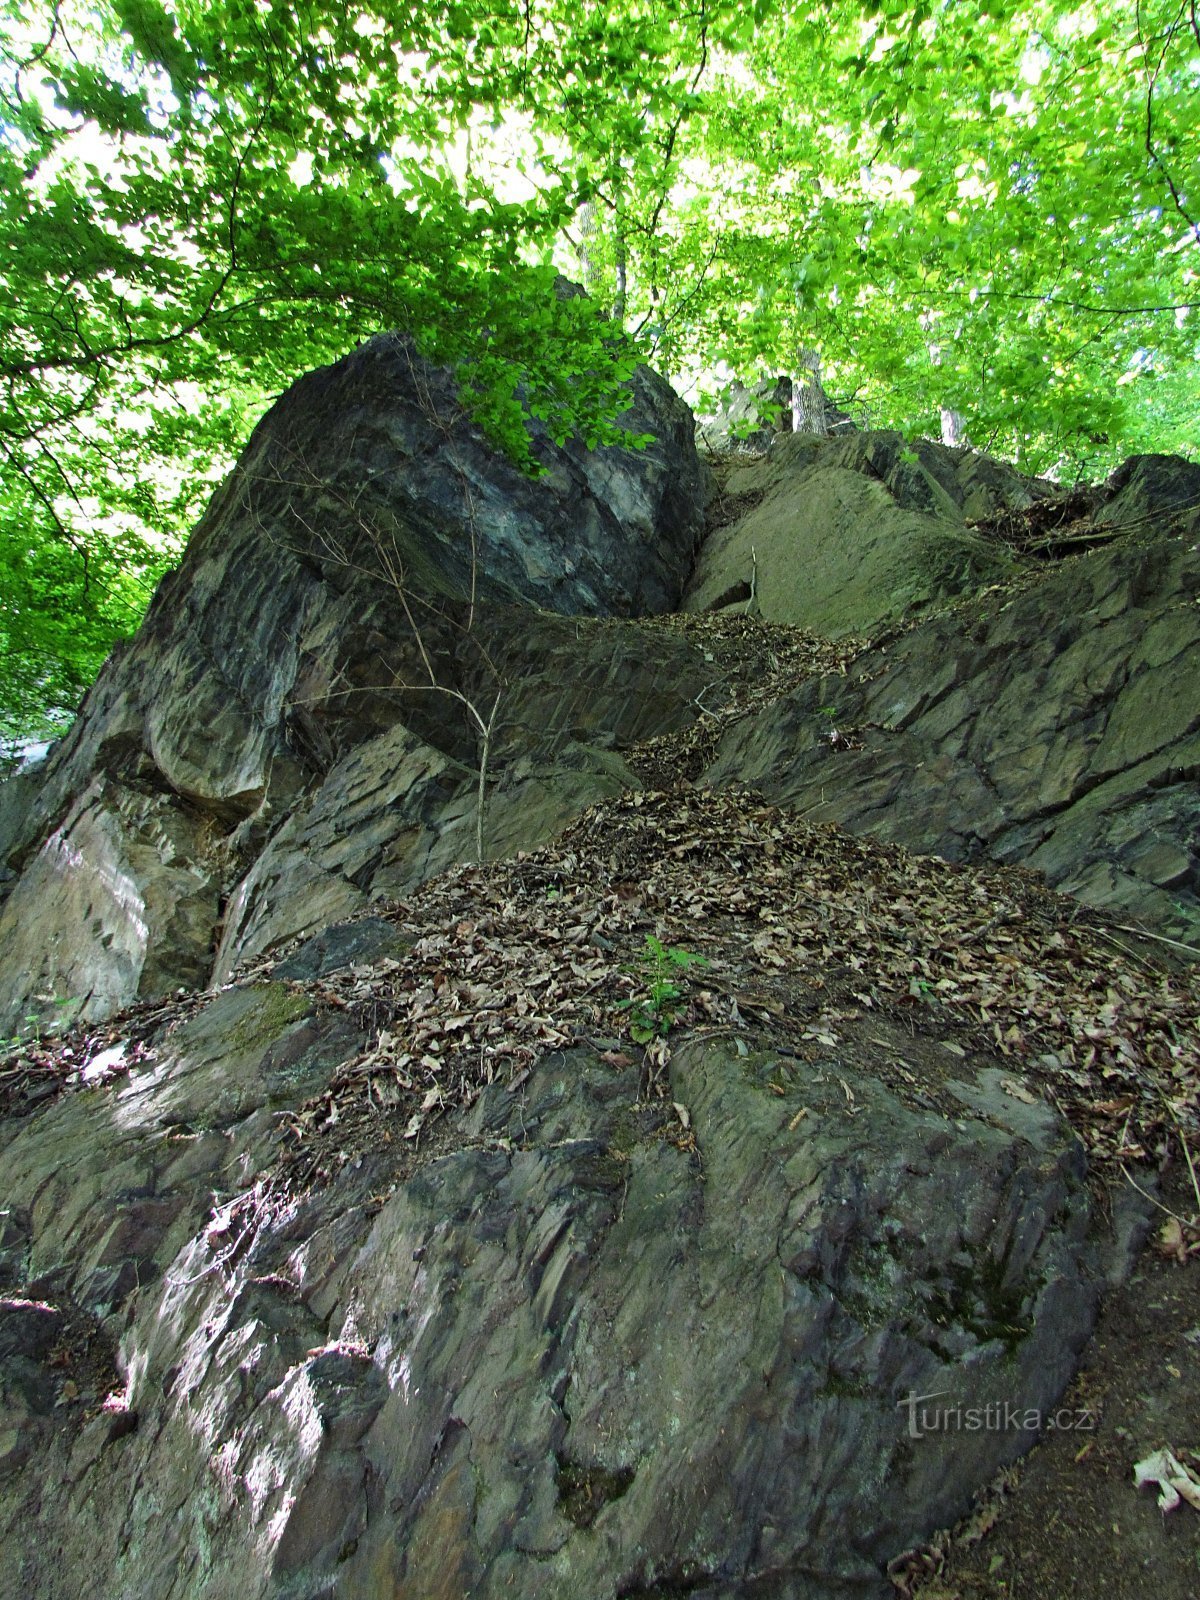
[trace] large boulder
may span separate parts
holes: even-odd
[[[464,415],[450,374],[421,362],[406,339],[387,334],[296,383],[267,414],[192,536],[181,567],[162,583],[137,638],[112,654],[71,732],[36,776],[5,787],[0,817],[7,899],[0,911],[0,1034],[65,1011],[95,1019],[132,1000],[203,982],[228,949],[225,908],[240,925],[250,889],[237,887],[270,836],[311,855],[313,874],[291,873],[305,895],[316,878],[336,879],[332,894],[315,895],[303,926],[357,903],[386,859],[393,884],[427,869],[430,841],[411,828],[419,816],[451,836],[436,865],[474,850],[469,818],[479,762],[478,728],[462,692],[470,679],[485,710],[497,701],[484,632],[495,649],[534,625],[535,610],[627,618],[677,605],[701,531],[703,490],[690,413],[664,381],[643,367],[633,375],[623,426],[654,438],[646,449],[562,447],[535,435],[543,475],[529,478],[489,446]],[[659,662],[628,675],[608,656],[584,669],[579,697],[601,728],[638,685],[644,732],[657,731]],[[308,800],[340,830],[357,829],[351,862],[291,813]],[[561,712],[557,684],[544,680],[551,704],[526,705],[536,743]]]
[[[0,916],[0,1007],[34,1033],[0,1071],[0,1539],[0,1598],[304,1600],[583,1595],[599,1600],[886,1600],[889,1561],[965,1510],[971,1493],[1032,1442],[1071,1377],[1107,1278],[1121,1275],[1146,1221],[1123,1186],[1110,1214],[1086,1159],[1156,1154],[1194,1114],[1196,988],[1020,872],[959,868],[796,818],[795,810],[955,857],[1031,861],[1092,900],[1119,873],[1119,905],[1186,932],[1196,897],[1197,511],[1186,464],[1143,458],[1088,500],[1090,520],[1060,550],[1024,549],[1020,532],[1063,524],[1047,490],[967,452],[905,451],[894,437],[796,441],[766,462],[786,499],[786,463],[863,495],[868,540],[884,507],[934,528],[971,572],[869,605],[849,562],[822,593],[827,623],[931,610],[863,652],[749,616],[623,616],[675,583],[646,505],[669,503],[667,476],[626,452],[557,460],[515,523],[472,475],[489,457],[456,415],[430,429],[421,397],[395,398],[407,347],[385,342],[315,380],[260,430],[135,639],[114,656],[61,749],[0,797],[0,832],[16,879]],[[562,572],[553,613],[525,524],[608,529],[594,494],[631,527],[632,566],[600,597],[592,566]],[[64,1007],[88,1019],[56,1049],[35,1034]],[[496,540],[463,566],[485,498]],[[327,444],[310,411],[359,453],[349,466]],[[1004,580],[946,607],[970,576]]]
[[[1013,574],[1013,555],[966,525],[1007,505],[1027,506],[1051,489],[968,449],[952,450],[925,440],[910,445],[898,432],[832,436],[780,433],[763,459],[728,470],[722,483],[719,526],[705,543],[684,600],[687,610],[701,611],[753,600],[753,611],[767,621],[801,626],[827,635],[866,634]]]
[[[71,1600],[288,1600],[582,1595],[607,1600],[685,1591],[708,1600],[887,1600],[886,1563],[966,1508],[972,1491],[1031,1444],[1053,1410],[1092,1327],[1106,1274],[1125,1269],[1132,1216],[1095,1208],[1081,1143],[1029,1071],[933,1008],[829,1007],[837,969],[795,956],[792,1021],[762,1026],[774,967],[759,910],[798,894],[786,933],[827,945],[830,907],[808,894],[815,865],[902,939],[919,867],[861,845],[842,861],[838,845],[754,804],[661,798],[584,818],[565,844],[487,871],[456,872],[392,914],[325,931],[278,964],[221,991],[125,1016],[72,1085],[69,1057],[53,1065],[59,1099],[3,1126],[5,1182],[0,1319],[0,1596]],[[700,997],[718,1026],[642,1056],[604,1030],[643,926],[637,895],[660,914],[691,893],[735,912],[727,948],[747,959]],[[937,886],[958,937],[988,936],[990,910],[943,868]],[[104,1332],[94,1351],[60,1336],[67,1323]],[[883,963],[853,981],[888,986]]]
[[[203,523],[195,542],[213,538],[226,548],[244,527],[256,543],[272,542],[341,580],[347,565],[359,564],[385,582],[376,546],[382,539],[406,582],[419,592],[522,602],[565,614],[636,616],[674,609],[681,595],[703,530],[703,485],[691,412],[663,379],[646,367],[638,368],[628,386],[632,402],[619,421],[622,429],[652,438],[644,449],[586,448],[579,439],[557,447],[537,424],[531,426],[541,476],[528,476],[488,445],[464,414],[452,373],[423,362],[405,337],[391,333],[372,338],[342,360],[299,379],[260,423],[222,496],[219,528]]]

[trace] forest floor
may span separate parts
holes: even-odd
[[[973,1516],[934,1541],[910,1569],[912,1581],[900,1591],[923,1600],[1200,1600],[1200,1513],[1184,1502],[1168,1514],[1158,1509],[1156,1487],[1135,1488],[1134,1465],[1165,1446],[1194,1471],[1200,1459],[1200,1260],[1192,1256],[1181,1264],[1154,1247],[1153,1237],[1126,1283],[1112,1292],[1064,1407],[1094,1419],[1093,1430],[1051,1432],[979,1502]],[[1197,1202],[1186,1179],[1166,1188],[1163,1198],[1183,1216],[1193,1215]]]

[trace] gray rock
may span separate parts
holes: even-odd
[[[1194,533],[1200,530],[1200,465],[1171,456],[1156,454],[1131,457],[1113,473],[1105,486],[1104,520],[1125,527],[1143,524],[1147,518],[1160,523],[1167,519],[1177,520],[1182,531]]]
[[[366,965],[383,957],[395,957],[408,948],[393,925],[378,918],[367,917],[356,921],[328,926],[275,966],[273,976],[277,980],[309,981],[356,964]]]
[[[1054,885],[1089,903],[1132,915],[1184,942],[1200,944],[1200,716],[1200,616],[1193,601],[1200,581],[1200,556],[1190,535],[1148,527],[1136,543],[1106,544],[1046,573],[1043,581],[993,606],[935,618],[856,662],[850,676],[809,683],[731,729],[702,780],[716,787],[741,780],[814,817],[954,860],[988,859],[1037,868]],[[827,706],[858,748],[830,748]]]
[[[260,423],[223,498],[222,541],[242,519],[313,568],[330,571],[330,547],[347,539],[353,559],[378,572],[366,525],[383,530],[409,581],[421,592],[532,603],[564,614],[641,615],[676,606],[702,531],[703,492],[691,413],[662,379],[643,366],[629,383],[634,402],[621,418],[622,429],[655,436],[646,450],[586,449],[577,440],[559,448],[535,425],[534,446],[543,474],[531,479],[498,455],[463,418],[456,386],[447,371],[428,366],[401,335],[375,336],[337,364],[300,378]]]
[[[893,1555],[964,1509],[971,1489],[1025,1448],[1067,1382],[1092,1324],[1109,1246],[1093,1222],[1080,1147],[1056,1115],[997,1095],[984,1063],[960,1080],[961,1116],[911,1105],[836,1053],[814,1067],[791,1063],[786,1093],[773,1092],[779,1059],[716,1041],[683,1042],[672,1058],[670,1096],[688,1110],[696,1151],[664,1138],[663,1111],[638,1102],[638,1069],[616,1070],[585,1048],[542,1064],[517,1096],[497,1085],[449,1125],[439,1153],[403,1177],[405,1153],[386,1143],[287,1205],[255,1198],[254,1176],[271,1154],[273,1117],[356,1048],[352,1034],[314,1030],[304,998],[276,985],[227,992],[161,1042],[159,1061],[104,1096],[74,1095],[19,1133],[5,1156],[8,1193],[32,1215],[31,1264],[88,1293],[97,1261],[138,1260],[106,1314],[121,1333],[130,1427],[47,1435],[36,1472],[0,1478],[1,1594],[165,1600],[217,1596],[651,1595],[673,1585],[722,1599],[849,1600],[890,1594],[882,1568]],[[284,1087],[275,1064],[307,1035],[309,1066]],[[212,1223],[206,1197],[237,1187],[246,1202]],[[46,1194],[49,1152],[70,1152]]]
[[[513,853],[552,836],[591,801],[636,785],[629,757],[646,739],[711,726],[722,664],[700,636],[633,618],[551,615],[519,496],[546,491],[563,530],[582,496],[590,561],[602,566],[609,515],[632,523],[640,606],[671,584],[667,470],[642,463],[614,481],[566,454],[561,484],[514,488],[513,535],[492,500],[497,540],[469,629],[453,524],[466,503],[457,466],[433,475],[431,434],[414,398],[388,389],[404,347],[378,344],[313,380],[259,433],[137,637],[103,673],[85,716],[0,815],[13,872],[21,873],[0,915],[0,1000],[19,1021],[32,997],[61,995],[92,1019],[136,996],[228,984],[149,1037],[148,1054],[108,1084],[30,1106],[0,1127],[0,1600],[631,1599],[686,1592],[709,1600],[884,1600],[886,1562],[961,1513],[972,1491],[1028,1446],[1072,1375],[1106,1283],[1120,1279],[1147,1223],[1127,1205],[1111,1236],[1094,1214],[1080,1145],[1057,1114],[984,1053],[956,1059],[951,1083],[893,1075],[864,1023],[811,1063],[723,1036],[679,1040],[663,1102],[643,1098],[642,1068],[585,1041],[542,1059],[514,1091],[495,1083],[414,1141],[386,1114],[356,1138],[331,1116],[308,1167],[280,1170],[280,1131],[317,1121],[312,1104],[367,1041],[351,1009],[321,1008],[323,980],[403,947],[380,904],[471,853],[481,746],[462,703],[496,705],[487,772],[485,845]],[[970,452],[921,446],[914,462],[895,436],[780,440],[747,490],[772,507],[776,544],[759,544],[760,597],[831,626],[933,613],[855,662],[850,674],[800,686],[725,729],[704,780],[749,782],[816,816],[959,857],[1031,862],[1082,896],[1152,916],[1161,927],[1200,928],[1196,872],[1200,625],[1193,604],[1199,575],[1187,471],[1155,458],[1134,464],[1099,496],[1128,536],[951,612],[945,599],[1018,563],[966,519],[1044,499],[1047,491]],[[321,434],[289,433],[280,419],[327,414],[351,450],[344,473],[417,452],[397,478],[371,481],[438,609],[422,613],[421,636],[371,574],[322,554],[321,520],[337,505],[260,469],[280,442],[322,461]],[[121,1345],[105,1410],[64,1399],[54,1341],[70,1309]],[[299,939],[269,983],[236,980],[246,959]],[[725,579],[743,545],[714,543],[692,598]],[[590,605],[592,569],[580,565],[558,595],[565,607]],[[634,607],[627,569],[598,610]],[[822,518],[863,545],[838,553]],[[423,649],[436,664],[437,691],[419,683]]]
[[[831,636],[873,631],[1012,574],[1016,564],[1009,551],[967,528],[966,521],[1007,505],[1027,505],[1050,490],[968,450],[954,451],[923,441],[911,446],[896,432],[845,436],[777,435],[766,458],[730,472],[724,484],[725,503],[735,511],[741,501],[747,508],[716,530],[703,547],[683,604],[691,611],[720,607],[726,595],[755,579],[755,611],[767,622],[789,623]]]
[[[717,411],[711,415],[700,415],[697,419],[697,436],[704,448],[713,453],[732,450],[755,453],[766,450],[777,433],[791,428],[791,380],[785,376],[775,378],[763,378],[749,385],[736,381],[730,385]]]
[[[61,1000],[87,1020],[181,985],[198,986],[258,945],[239,938],[243,919],[279,894],[290,907],[263,930],[269,941],[311,932],[358,909],[365,894],[414,883],[434,867],[472,854],[477,737],[459,693],[472,683],[482,706],[494,703],[482,620],[519,605],[520,622],[491,626],[491,639],[534,628],[535,606],[566,614],[637,616],[677,604],[701,532],[704,492],[690,412],[657,375],[638,368],[621,426],[655,438],[645,451],[535,442],[543,476],[525,477],[466,423],[450,375],[422,363],[405,340],[389,334],[297,382],[267,415],[193,534],[181,568],[163,581],[137,638],[113,652],[73,729],[39,771],[1,786],[0,1035],[62,1021]],[[526,754],[563,708],[542,704]],[[597,786],[574,785],[582,804],[612,786],[603,774]]]

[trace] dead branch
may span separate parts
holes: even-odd
[[[419,658],[425,682],[396,677],[384,689],[408,693],[430,692],[445,696],[462,707],[475,738],[477,753],[475,856],[481,864],[484,859],[484,825],[493,737],[507,682],[476,628],[479,560],[475,502],[465,469],[456,457],[452,462],[463,485],[470,544],[467,610],[465,620],[457,620],[414,586],[407,574],[399,542],[362,503],[369,482],[361,483],[353,493],[311,469],[299,447],[286,448],[287,466],[246,482],[242,504],[258,529],[278,543],[278,532],[268,527],[255,503],[254,489],[268,483],[287,491],[286,512],[301,538],[282,541],[294,556],[316,557],[343,571],[382,584],[400,605]],[[428,636],[428,616],[435,617],[470,641],[484,672],[487,687],[480,697],[447,678],[445,668],[439,669]],[[338,523],[305,510],[304,500],[319,496],[332,499],[340,514]],[[358,693],[379,692],[379,686],[363,685],[335,691],[296,704],[313,704]],[[434,415],[432,401],[426,390],[424,403]]]

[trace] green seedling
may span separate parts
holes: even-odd
[[[32,1011],[23,1016],[20,1030],[7,1041],[0,1040],[0,1044],[14,1050],[29,1045],[41,1047],[47,1036],[58,1033],[69,1024],[76,1002],[70,997],[46,994],[33,997],[48,1003],[53,1007],[53,1013],[48,1019],[45,1011]]]
[[[692,966],[705,966],[707,962],[704,956],[678,948],[667,948],[654,935],[646,935],[645,951],[636,964],[624,969],[638,979],[642,986],[641,992],[621,1003],[619,1008],[628,1012],[630,1032],[636,1042],[646,1044],[667,1034],[682,1010],[683,992],[678,981]]]

